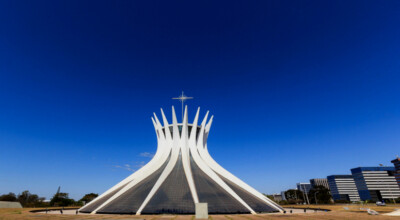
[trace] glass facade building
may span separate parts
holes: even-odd
[[[329,181],[325,178],[313,178],[315,179],[310,179],[310,183],[312,188],[315,188],[317,186],[323,186],[328,189],[330,188],[328,182]]]
[[[327,177],[327,179],[331,193],[333,200],[337,201],[338,200],[342,200],[351,201],[353,202],[360,201],[360,199],[356,185],[354,179],[352,175],[332,175]]]
[[[307,194],[308,194],[311,188],[311,184],[309,183],[297,183],[297,189],[301,191],[306,193]]]
[[[391,161],[394,165],[395,166],[395,170],[394,175],[397,182],[400,188],[400,158],[397,157],[396,159]]]
[[[360,196],[360,199],[364,201],[367,200],[375,201],[379,201],[387,199],[394,199],[400,197],[400,189],[397,183],[394,175],[395,171],[395,167],[358,167],[351,170],[356,186]]]

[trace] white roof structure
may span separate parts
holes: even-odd
[[[208,111],[199,126],[198,124],[200,109],[199,107],[192,124],[188,123],[187,105],[185,107],[182,123],[178,123],[174,108],[172,106],[172,124],[168,120],[161,108],[162,124],[155,114],[152,119],[156,132],[158,144],[156,153],[152,160],[139,170],[120,182],[80,209],[79,212],[110,214],[159,214],[163,213],[186,214],[194,214],[196,203],[208,203],[208,210],[210,214],[244,213],[277,212],[283,212],[282,208],[262,194],[239,179],[215,162],[208,152],[207,141],[213,117],[208,120]]]

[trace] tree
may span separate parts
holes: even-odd
[[[26,190],[16,196],[14,193],[5,194],[0,196],[0,201],[16,201],[20,202],[23,207],[43,207],[48,206],[48,203],[44,202],[45,198],[43,197],[39,197],[39,196],[35,194],[31,194],[28,190]]]
[[[23,207],[34,207],[38,205],[38,204],[43,202],[44,198],[43,197],[39,198],[39,196],[35,194],[31,194],[27,189],[26,191],[24,191],[20,194],[18,195],[17,200],[18,201],[20,202]]]
[[[310,190],[308,195],[310,200],[310,204],[311,203],[317,204],[315,203],[322,204],[327,204],[331,203],[332,199],[329,189],[326,188],[326,187],[319,185],[317,186],[316,186]]]
[[[28,190],[24,191],[20,194],[18,196],[18,201],[22,204],[20,205],[25,206],[28,202],[28,201],[30,194]]]
[[[50,203],[51,206],[68,206],[73,205],[75,204],[75,200],[69,198],[68,193],[58,192],[60,193],[56,193],[51,200]]]
[[[288,203],[291,204],[296,204],[303,203],[304,201],[304,199],[303,192],[299,190],[295,189],[290,189],[285,192],[285,196]]]
[[[90,193],[85,195],[78,201],[81,202],[85,202],[85,204],[88,203],[97,197],[98,197],[98,194],[92,193]]]
[[[15,194],[11,192],[8,194],[4,194],[0,196],[0,201],[17,201],[17,198]]]

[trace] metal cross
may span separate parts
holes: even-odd
[[[189,99],[193,99],[193,97],[189,97],[185,96],[184,92],[182,90],[182,92],[181,96],[173,98],[171,99],[179,100],[181,102],[182,106],[182,124],[183,122],[183,116],[184,118],[183,112],[184,102]]]

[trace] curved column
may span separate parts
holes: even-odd
[[[157,137],[157,149],[155,154],[153,158],[144,166],[137,171],[132,174],[109,189],[84,206],[79,209],[80,210],[94,203],[100,199],[103,198],[112,192],[124,185],[130,182],[134,179],[142,175],[143,173],[147,173],[150,167],[151,167],[156,163],[158,162],[162,154],[164,153],[165,149],[164,144],[165,146],[165,138],[162,134],[160,129],[161,125],[158,120],[156,116],[155,115],[156,122],[152,117],[151,119],[153,123]]]
[[[196,189],[193,178],[192,171],[190,165],[189,149],[188,124],[188,117],[187,106],[185,106],[185,111],[182,126],[182,133],[180,141],[180,145],[182,158],[182,162],[186,178],[192,195],[193,201],[195,203],[199,203],[199,201]],[[192,127],[192,134],[194,128]]]
[[[171,156],[166,167],[164,169],[157,181],[140,207],[137,211],[135,215],[140,215],[142,211],[157,191],[173,169],[176,163],[179,156],[180,149],[178,145],[179,143],[179,130],[175,112],[174,107],[172,107],[173,127],[173,140]]]
[[[214,160],[211,156],[208,151],[207,145],[207,141],[210,128],[212,123],[213,117],[211,117],[205,129],[204,143],[205,143],[203,148],[203,146],[199,146],[199,152],[202,157],[204,160],[215,172],[229,180],[245,190],[249,193],[262,200],[263,201],[267,204],[275,208],[280,212],[283,212],[283,208],[277,205],[272,201],[256,190],[235,176],[225,169]]]
[[[196,143],[189,143],[191,153],[194,161],[204,173],[210,177],[214,182],[220,186],[227,192],[235,199],[251,212],[252,214],[256,214],[256,212],[233,191],[218,175],[216,175],[212,169],[208,167],[208,166],[202,159],[199,154],[198,149],[199,147],[203,146],[203,142],[205,126],[205,123],[209,113],[208,111],[201,125],[199,137],[196,146]],[[196,128],[197,130],[197,117],[194,119],[196,120],[193,124]],[[197,116],[199,112],[199,109],[196,114]],[[191,128],[194,129],[194,127]]]
[[[107,205],[114,200],[149,176],[163,165],[168,158],[170,153],[171,149],[168,138],[165,138],[162,131],[162,127],[159,121],[155,115],[156,120],[155,125],[156,123],[156,130],[158,131],[159,141],[159,151],[161,155],[155,159],[156,156],[147,164],[143,168],[133,174],[136,174],[134,179],[132,180],[124,187],[111,197],[105,202],[95,209],[91,214],[95,214],[99,210]],[[167,133],[170,131],[167,125],[166,132]]]

